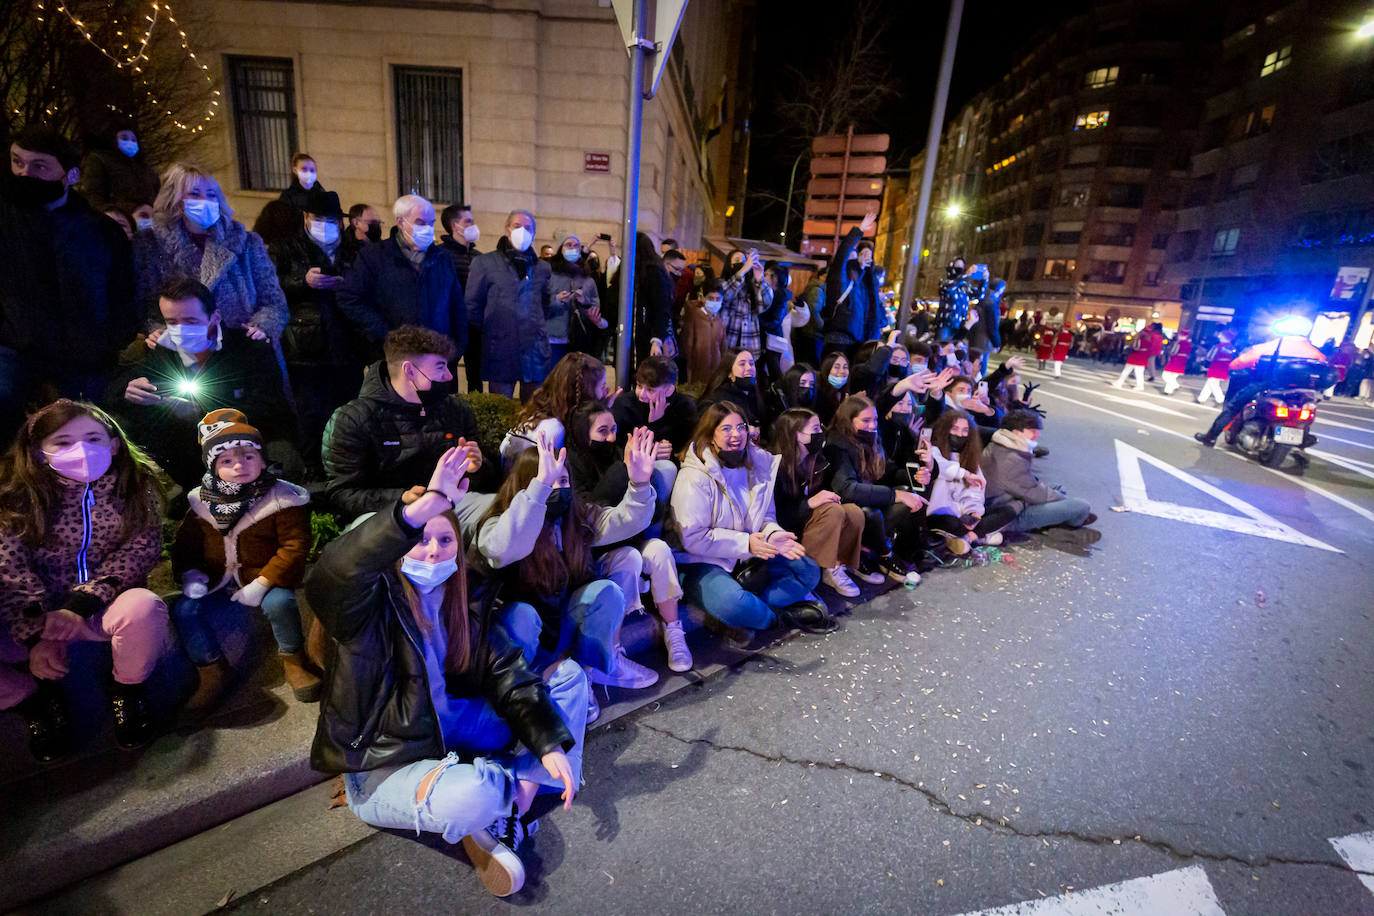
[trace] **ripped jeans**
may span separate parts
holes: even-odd
[[[422,760],[400,766],[344,775],[348,808],[364,822],[379,828],[406,829],[438,833],[450,844],[492,824],[497,817],[509,815],[519,779],[541,784],[540,792],[562,792],[563,784],[550,775],[536,755],[521,746],[512,746],[511,731],[484,700],[471,699],[461,715],[464,747],[480,755],[465,763],[455,751],[443,758]],[[548,680],[549,694],[576,742],[567,755],[574,780],[580,788],[589,686],[583,671],[576,663],[565,659]]]

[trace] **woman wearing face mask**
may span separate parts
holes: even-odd
[[[82,160],[78,189],[96,210],[104,210],[124,202],[150,203],[157,195],[159,183],[157,173],[144,154],[131,124],[127,124],[114,131],[114,148],[95,149]]]
[[[117,742],[126,749],[146,744],[153,735],[145,683],[159,659],[168,629],[167,609],[158,596],[144,587],[148,575],[161,556],[161,500],[153,466],[104,412],[92,405],[63,399],[52,403],[29,418],[0,462],[0,661],[0,710],[17,706],[28,722],[31,751],[38,760],[51,760],[70,752],[76,744],[59,682],[69,671],[68,645],[77,639],[112,643],[113,673],[109,697]],[[10,667],[27,665],[27,675]]]
[[[570,350],[595,355],[602,352],[610,323],[602,315],[595,280],[588,275],[580,238],[574,234],[559,235],[556,239],[556,252],[548,263],[552,272],[550,290],[553,312],[545,323],[550,342],[550,368]]]
[[[376,827],[432,832],[450,843],[460,842],[486,888],[497,897],[516,893],[524,883],[525,870],[514,848],[538,827],[527,815],[536,794],[559,791],[568,810],[579,787],[588,687],[580,668],[569,663],[550,667],[541,679],[498,625],[488,603],[471,600],[455,511],[467,491],[465,452],[452,448],[440,459],[421,497],[377,513],[327,546],[306,579],[303,592],[328,635],[328,675],[310,762],[319,771],[343,773],[347,807],[363,821]]]
[[[769,450],[781,458],[774,494],[778,523],[798,537],[808,554],[822,569],[821,582],[845,598],[859,597],[860,590],[850,577],[850,571],[871,584],[881,584],[886,577],[882,574],[859,573],[862,535],[866,524],[863,509],[853,504],[844,504],[836,493],[824,487],[829,475],[829,465],[822,452],[825,437],[818,416],[804,407],[785,410],[774,422]]]
[[[768,402],[768,413],[771,420],[775,421],[783,412],[795,408],[815,409],[816,402],[817,374],[815,369],[805,363],[799,363],[788,369],[777,382],[770,386]]]
[[[290,314],[273,265],[262,239],[235,220],[215,178],[192,165],[177,162],[168,169],[154,205],[153,230],[136,234],[133,245],[138,297],[148,315],[155,320],[158,313],[156,291],[171,276],[189,276],[197,279],[211,290],[224,326],[242,328],[255,340],[271,340],[276,350]],[[162,330],[158,326],[149,336],[149,345],[154,345]]]
[[[623,499],[611,509],[581,501],[572,487],[565,449],[555,449],[543,434],[535,447],[520,454],[478,529],[475,541],[477,558],[501,583],[503,600],[523,602],[504,609],[504,625],[530,663],[540,654],[558,661],[571,658],[584,668],[592,683],[638,689],[655,684],[657,673],[629,659],[618,639],[627,606],[621,586],[607,578],[593,555],[594,547],[618,544],[642,532],[653,516],[654,494],[648,482],[653,462],[653,434],[639,429],[624,450],[629,483]],[[588,721],[594,721],[599,711],[593,697],[588,696]]]
[[[916,568],[925,550],[924,499],[916,493],[884,484],[888,463],[879,435],[877,411],[873,403],[863,395],[853,395],[839,405],[828,428],[825,455],[832,468],[829,488],[840,496],[842,501],[853,503],[864,509],[867,517],[866,540],[877,558],[876,566],[909,585],[919,584],[920,578]]]
[[[832,351],[825,356],[821,364],[817,382],[817,391],[816,410],[824,424],[828,425],[837,408],[850,395],[850,363],[844,352]]]
[[[674,487],[668,540],[674,545],[686,601],[708,613],[708,622],[732,644],[747,646],[756,630],[772,628],[778,621],[813,632],[829,632],[836,624],[811,593],[820,580],[820,571],[794,533],[781,526],[776,519],[774,497],[780,458],[749,442],[749,429],[740,407],[727,401],[714,403],[703,411]]]
[[[598,565],[603,575],[620,585],[626,602],[627,614],[643,609],[640,587],[643,577],[649,580],[649,591],[662,625],[662,633],[670,669],[679,673],[693,666],[679,614],[679,601],[682,595],[677,569],[671,550],[663,540],[649,534],[654,524],[660,523],[658,504],[651,528],[635,536],[624,545],[598,551]],[[568,464],[571,481],[578,496],[586,502],[605,507],[619,505],[629,486],[629,469],[624,457],[625,449],[617,445],[617,424],[611,409],[599,401],[589,401],[574,410],[568,425]]]
[[[705,279],[701,287],[689,295],[684,305],[683,347],[688,381],[695,384],[708,382],[720,363],[724,349],[725,329],[720,313],[722,307],[723,285],[719,280]]]
[[[598,359],[582,353],[570,353],[561,359],[517,415],[513,426],[503,439],[499,448],[503,465],[509,468],[518,456],[537,442],[540,435],[546,436],[554,448],[563,448],[566,421],[577,406],[589,400],[608,402],[612,399],[604,365]]]
[[[760,317],[771,308],[773,291],[763,280],[763,269],[757,251],[752,249],[747,253],[737,250],[731,254],[726,271],[722,276],[723,292],[721,316],[725,326],[725,345],[732,349],[752,351],[756,360],[760,358],[763,345]]]
[[[318,170],[316,161],[309,154],[298,152],[291,157],[291,179],[288,187],[281,192],[279,199],[288,203],[299,212],[303,212],[310,193],[316,189],[322,191],[326,190],[318,181]]]
[[[519,210],[509,213],[504,234],[497,242],[497,250],[474,257],[464,292],[470,323],[481,327],[483,351],[481,361],[483,377],[491,393],[513,396],[518,381],[521,400],[527,402],[552,365],[546,322],[554,310],[550,266],[531,249],[535,228],[534,216],[527,211]]]
[[[999,530],[1015,518],[1016,512],[1005,505],[985,509],[986,479],[981,470],[982,440],[977,426],[966,412],[948,409],[937,421],[932,431],[931,453],[938,473],[931,490],[927,519],[930,527],[944,534],[947,550],[954,555],[965,555],[975,543],[998,545],[1003,542]]]
[[[755,358],[749,350],[726,350],[715,372],[708,381],[705,388],[706,394],[699,402],[699,408],[718,402],[727,401],[736,405],[742,412],[751,430],[751,440],[757,442],[764,416],[763,399],[757,383]]]

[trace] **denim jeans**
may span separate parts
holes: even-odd
[[[556,643],[550,653],[554,659],[568,656],[583,666],[609,674],[614,658],[614,645],[626,612],[625,597],[620,587],[613,581],[602,579],[568,591],[563,597],[560,607],[560,629]],[[540,647],[544,622],[534,607],[521,601],[502,608],[503,623],[512,640],[522,649],[527,663],[533,664]]]
[[[1068,497],[1054,502],[1026,506],[1007,527],[1011,530],[1019,532],[1028,532],[1058,525],[1067,525],[1071,527],[1082,527],[1091,511],[1090,504],[1082,499]]]
[[[510,729],[484,700],[469,700],[454,736],[461,740],[448,746],[457,748],[442,759],[427,759],[396,767],[344,775],[348,808],[364,822],[380,828],[421,830],[440,834],[449,844],[490,825],[497,817],[509,814],[519,779],[541,784],[541,791],[562,791],[563,787],[528,749],[514,747]],[[582,749],[586,723],[588,682],[580,667],[567,660],[554,671],[548,682],[549,694],[576,742],[567,755],[575,784],[581,786]],[[460,759],[463,752],[482,754],[465,763]]]
[[[654,519],[642,534],[645,538],[658,538],[662,536],[662,519],[667,515],[669,501],[678,471],[677,465],[670,459],[657,459],[654,463],[650,479],[650,483],[655,492],[656,509]]]
[[[775,612],[807,598],[820,580],[820,567],[810,558],[792,560],[779,556],[766,561],[769,581],[758,595],[746,590],[727,571],[712,563],[679,564],[679,572],[684,592],[684,601],[702,609],[727,625],[759,630],[769,628],[777,622]]]
[[[217,660],[221,654],[219,643],[205,616],[222,612],[231,604],[230,596],[233,592],[232,584],[198,599],[182,596],[174,600],[171,611],[182,643],[191,661],[198,666],[209,664]],[[303,649],[304,639],[294,590],[273,587],[262,600],[261,611],[267,617],[281,654],[292,654]]]

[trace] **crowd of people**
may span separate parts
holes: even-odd
[[[640,690],[658,681],[653,659],[631,659],[620,636],[628,614],[651,614],[668,670],[686,672],[695,664],[684,627],[689,607],[702,612],[710,636],[743,647],[778,626],[825,634],[864,585],[919,585],[923,573],[1034,533],[1077,547],[1096,542],[1091,506],[1036,474],[1045,416],[1020,378],[1020,356],[987,366],[997,338],[995,305],[959,312],[957,334],[895,328],[874,271],[871,215],[845,236],[830,267],[794,295],[788,266],[736,250],[717,275],[666,240],[637,237],[630,387],[612,390],[605,359],[621,277],[611,239],[558,231],[543,257],[534,253],[535,215],[514,209],[488,252],[469,208],[403,195],[386,218],[366,203],[343,209],[306,153],[294,157],[292,182],[249,229],[239,223],[214,176],[183,162],[152,175],[130,130],[84,164],[61,135],[34,128],[14,138],[0,205],[0,297],[0,396],[8,444],[0,473],[0,706],[25,716],[35,757],[55,760],[89,737],[73,733],[61,686],[74,639],[111,643],[110,708],[119,745],[137,748],[155,737],[145,683],[168,645],[178,645],[198,674],[183,710],[192,717],[213,713],[236,678],[215,628],[228,607],[259,609],[270,626],[288,683],[299,701],[321,704],[311,764],[344,775],[348,807],[369,824],[434,832],[464,846],[491,892],[508,895],[524,882],[517,846],[538,824],[528,816],[536,794],[557,791],[569,806],[582,781],[582,740],[600,712],[593,684]],[[469,390],[518,398],[518,413],[501,441],[484,441],[472,405],[455,384],[460,361]],[[160,597],[145,586],[163,555],[163,519],[176,522],[168,551],[179,594]],[[312,561],[311,510],[336,512],[348,527]]]

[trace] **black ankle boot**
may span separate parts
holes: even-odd
[[[34,758],[41,762],[49,762],[68,755],[75,749],[64,693],[56,683],[49,681],[39,681],[37,690],[18,705],[18,709],[27,722],[29,733],[29,747]]]
[[[120,747],[127,749],[135,749],[148,743],[152,736],[152,723],[147,702],[147,693],[145,684],[129,685],[114,682],[110,692],[111,711],[114,719],[116,740]]]

